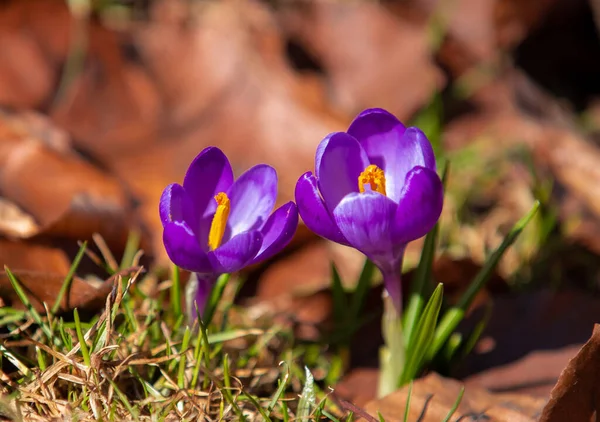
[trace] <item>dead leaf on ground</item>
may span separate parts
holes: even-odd
[[[0,233],[9,238],[28,238],[33,236],[39,232],[40,230],[39,226],[31,215],[25,212],[15,204],[5,198],[0,198]]]
[[[480,388],[466,387],[460,404],[454,415],[453,420],[462,418],[467,419],[497,421],[532,422],[537,420],[546,400],[525,395],[505,394],[492,394]],[[444,419],[451,410],[459,395],[462,386],[460,382],[442,377],[433,373],[414,382],[410,401],[409,420],[418,420],[424,422],[438,422]],[[404,415],[408,393],[408,386],[396,391],[381,399],[373,401],[365,405],[365,410],[375,416],[379,411],[387,422],[404,421]]]
[[[282,296],[298,296],[313,293],[319,290],[330,287],[331,277],[331,264],[334,263],[340,275],[343,285],[349,288],[355,284],[364,264],[364,255],[356,250],[324,240],[317,240],[273,262],[268,268],[261,272],[254,296],[260,300],[267,300]]]
[[[6,266],[12,271],[25,271],[41,272],[46,271],[50,273],[61,274],[66,275],[70,267],[70,263],[66,253],[62,250],[54,247],[30,243],[0,239],[0,268]]]
[[[343,399],[359,407],[362,407],[376,398],[379,376],[379,370],[376,368],[355,368],[345,375],[339,383],[334,387],[334,397]]]
[[[463,380],[467,386],[471,385],[484,388],[497,393],[506,392],[524,394],[540,397],[548,397],[560,374],[570,360],[580,349],[581,345],[571,345],[559,349],[531,351],[522,358],[510,363],[494,367],[470,376]],[[497,344],[492,338],[486,337],[479,344],[475,353],[479,353],[486,348],[492,348]]]
[[[0,193],[3,197],[1,212],[11,218],[3,221],[1,227],[5,236],[24,238],[39,236],[66,238],[76,240],[90,239],[93,233],[98,232],[115,251],[121,250],[132,226],[132,205],[128,196],[117,179],[106,174],[85,161],[71,149],[63,138],[54,136],[39,138],[34,135],[42,133],[40,125],[33,127],[35,132],[29,132],[31,118],[20,121],[18,115],[0,115],[0,142]],[[60,132],[45,120],[46,133]]]
[[[600,325],[595,324],[592,336],[562,372],[558,381],[551,393],[550,398],[541,415],[540,422],[585,421],[591,420],[592,416],[600,411],[600,387],[598,376],[600,369]]]
[[[279,14],[283,27],[289,36],[315,57],[324,69],[326,79],[331,86],[332,100],[336,107],[351,115],[369,107],[382,107],[393,113],[401,120],[407,119],[416,111],[428,102],[432,94],[444,85],[443,75],[434,63],[430,53],[425,22],[393,16],[384,6],[376,2],[341,2],[318,1],[312,2],[283,3],[279,7]]]
[[[17,108],[38,108],[48,101],[51,93],[55,86],[58,69],[50,63],[47,47],[62,32],[66,35],[63,45],[63,51],[66,52],[68,45],[68,29],[70,25],[70,16],[66,7],[60,8],[53,7],[59,2],[37,1],[13,1],[4,3],[0,12],[0,37],[3,47],[0,53],[0,103]],[[49,31],[43,39],[38,36],[37,29],[43,21],[32,19],[32,8],[42,16],[52,16],[52,21],[59,22],[64,31],[55,31],[45,25]]]
[[[39,312],[45,312],[44,302],[50,307],[52,307],[64,282],[65,274],[52,273],[45,269],[41,271],[13,271],[35,309]],[[112,282],[103,282],[97,287],[83,279],[74,276],[68,293],[62,300],[60,310],[65,311],[77,308],[81,311],[95,312],[104,306],[106,298],[113,286]],[[0,274],[0,296],[5,304],[17,309],[26,309],[14,290],[6,273],[3,270]]]
[[[557,378],[562,368],[559,363],[549,364],[547,362],[556,362],[550,352],[554,351],[558,357],[565,357],[563,352],[567,347],[584,343],[588,338],[590,329],[600,318],[600,299],[579,291],[566,291],[554,292],[546,290],[538,292],[513,294],[495,297],[492,314],[480,340],[473,351],[460,365],[460,369],[453,374],[461,378],[466,377],[474,382],[478,380],[488,389],[518,390],[530,387],[545,387],[548,392],[553,380]],[[473,318],[464,322],[461,328],[467,332],[481,319],[480,313],[474,313]],[[524,362],[528,362],[527,371],[518,371],[524,367]]]

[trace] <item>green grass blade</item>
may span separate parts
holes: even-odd
[[[246,419],[242,411],[234,399],[231,393],[231,386],[229,370],[229,359],[226,353],[223,360],[223,370],[224,388],[221,388],[221,392],[232,407],[234,411],[240,419],[238,420],[244,420]]]
[[[81,351],[85,365],[89,367],[91,364],[91,360],[89,350],[86,342],[84,337],[78,312],[77,308],[73,309],[73,314],[75,322],[75,327]]]
[[[141,235],[139,230],[131,230],[128,236],[123,254],[119,268],[122,270],[126,269],[132,266],[136,255],[139,249]]]
[[[47,365],[43,352],[40,348],[36,346],[35,351],[36,349],[36,354],[38,365],[39,368],[42,372],[46,370],[47,366]]]
[[[472,332],[466,341],[461,349],[461,353],[464,358],[470,353],[477,343],[489,321],[491,317],[493,308],[493,304],[491,302],[486,308],[485,314],[483,318],[477,323]]]
[[[29,300],[19,281],[5,264],[4,268],[7,275],[11,284],[17,295],[37,325],[38,324],[40,326],[43,332],[49,340],[57,341],[57,340],[53,335],[52,331],[42,318],[40,314],[35,309]]]
[[[72,281],[76,271],[85,253],[87,246],[87,240],[81,244],[81,245],[76,255],[64,280],[60,290],[53,305],[51,309],[51,313],[56,314],[60,307],[62,301],[70,287]]]
[[[286,363],[283,362],[280,364],[285,365],[285,372],[283,378],[279,380],[279,384],[277,389],[273,396],[273,397],[267,409],[267,414],[269,417],[271,413],[280,399],[283,395],[288,385],[290,376],[288,367]]]
[[[210,370],[210,351],[206,325],[205,327],[200,317],[198,315],[198,321],[202,338],[202,352],[204,360],[205,368],[205,375],[203,383],[203,388],[205,391],[207,387],[208,389],[209,381],[208,373]]]
[[[348,305],[344,288],[341,282],[341,279],[334,263],[332,261],[331,266],[331,276],[332,284],[331,284],[333,303],[333,318],[338,329],[343,329],[342,325],[344,324],[347,316]]]
[[[411,398],[412,394],[413,382],[411,381],[408,388],[407,397],[403,421],[408,422],[408,415],[409,417]]]
[[[283,422],[289,422],[289,413],[287,405],[288,404],[284,401],[282,401],[280,405],[282,414],[283,414]]]
[[[443,284],[439,283],[430,298],[421,316],[418,326],[413,335],[414,337],[410,342],[411,346],[407,351],[407,355],[403,371],[398,386],[402,386],[412,380],[420,370],[427,352],[433,340],[443,297]]]
[[[463,295],[457,306],[465,310],[470,306],[476,295],[486,283],[495,268],[507,249],[513,244],[524,229],[537,212],[541,203],[536,200],[531,210],[515,224],[502,243],[486,261],[485,265],[477,275],[467,290]]]
[[[123,252],[123,256],[121,259],[121,264],[119,265],[119,269],[124,270],[132,266],[136,255],[140,247],[140,239],[141,235],[139,230],[132,230],[129,232],[129,236],[127,236],[127,243],[125,243],[125,249]]]
[[[249,394],[244,394],[244,398],[251,402],[261,415],[264,422],[271,422],[271,418],[269,416],[265,411],[265,409],[261,406],[259,402],[253,395]]]
[[[455,413],[459,406],[461,401],[464,394],[464,387],[462,387],[457,399],[443,421],[444,422],[449,422],[451,417]]]
[[[305,366],[305,375],[306,377],[305,382],[298,405],[298,408],[296,416],[296,420],[303,421],[309,421],[310,419],[311,409],[316,406],[316,398],[315,391],[314,378],[312,374],[309,369]]]
[[[120,390],[118,386],[114,381],[109,378],[106,378],[113,388],[122,404],[125,406],[133,419],[134,420],[138,420],[139,418],[138,412],[136,410],[131,404],[128,399],[126,395]]]
[[[15,356],[12,352],[5,348],[5,346],[0,344],[0,354],[6,357],[8,361],[10,361],[24,376],[28,377],[33,374],[30,369]]]
[[[462,345],[464,345],[464,340],[462,334],[459,333],[454,331],[445,344],[442,355],[444,363],[450,363],[453,358]]]
[[[219,303],[223,295],[224,290],[230,277],[230,274],[222,274],[217,280],[211,291],[211,293],[207,301],[204,312],[203,319],[203,324],[207,327],[209,326],[213,318]]]
[[[61,318],[60,318],[56,326],[63,344],[64,344],[65,348],[69,350],[73,348],[72,339],[72,337],[66,333],[63,319]]]
[[[461,298],[458,304],[447,311],[444,315],[437,329],[432,346],[428,354],[428,358],[431,359],[440,351],[443,345],[461,321],[476,295],[486,283],[506,250],[512,245],[526,226],[535,215],[540,205],[540,201],[536,201],[531,210],[515,224],[502,243],[492,254],[486,261],[484,266],[478,273],[475,278]]]
[[[428,293],[428,285],[432,278],[432,270],[439,228],[439,221],[427,235],[425,239],[419,263],[413,280],[412,281],[409,296],[408,304],[403,316],[403,327],[407,342],[407,348],[410,347],[410,340],[421,316],[421,313],[425,304],[425,298]],[[447,180],[449,172],[449,164],[446,164],[442,176],[442,183],[445,188]]]
[[[228,354],[225,354],[223,358],[223,364],[222,362],[223,370],[223,377],[224,385],[226,389],[231,390],[231,385],[229,369],[229,358]]]
[[[181,275],[179,267],[177,265],[173,265],[172,276],[172,283],[170,295],[171,305],[175,318],[179,318],[179,316],[183,314],[182,305]]]
[[[203,340],[201,336],[196,336],[196,342],[194,352],[194,366],[192,374],[192,379],[189,388],[196,389],[200,373],[204,349],[203,346]]]
[[[191,332],[189,328],[190,327],[186,327],[183,337],[182,343],[180,349],[181,356],[180,356],[178,364],[177,378],[178,386],[181,389],[185,388],[185,373],[186,363],[187,359],[185,354],[188,348],[191,337]]]
[[[371,282],[376,266],[368,259],[366,259],[354,291],[351,298],[350,309],[350,314],[355,321],[361,314],[366,298],[371,286]]]
[[[439,229],[437,223],[434,228],[428,233],[425,239],[421,257],[411,287],[408,304],[403,316],[403,325],[406,338],[409,343],[421,315],[422,310],[425,305],[425,298],[428,280],[431,281],[432,266],[435,253],[435,246]]]

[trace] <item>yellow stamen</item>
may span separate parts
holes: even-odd
[[[386,196],[386,182],[383,170],[375,165],[370,165],[358,176],[358,184],[360,193],[365,192],[365,185],[369,184],[372,190],[380,193]]]
[[[223,191],[214,196],[217,203],[217,207],[211,225],[208,240],[208,245],[210,250],[214,250],[220,246],[225,230],[230,211],[230,201],[228,197]]]

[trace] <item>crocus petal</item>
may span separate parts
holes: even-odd
[[[269,218],[262,229],[263,240],[261,248],[257,256],[251,261],[254,263],[268,259],[285,247],[292,240],[298,224],[298,213],[296,205],[292,201],[278,208]]]
[[[199,222],[199,217],[189,197],[183,187],[177,183],[167,186],[162,194],[159,207],[161,220],[164,228],[167,223],[178,221],[185,222],[192,232],[197,233]]]
[[[209,273],[213,272],[212,266],[207,256],[200,246],[196,237],[191,229],[185,222],[179,221],[167,223],[164,227],[163,240],[167,253],[172,262],[178,266],[186,270],[202,273]]]
[[[358,177],[369,164],[367,155],[356,139],[344,132],[336,132],[329,135],[321,142],[317,150],[315,171],[320,191],[327,208],[331,212],[346,195],[352,192],[358,192]]]
[[[326,208],[317,188],[317,182],[315,177],[311,172],[307,172],[300,177],[296,185],[295,192],[295,197],[299,213],[306,226],[317,235],[341,244],[348,245],[348,242],[342,234]]]
[[[208,253],[209,258],[214,268],[214,273],[229,273],[237,271],[249,264],[259,251],[261,247],[263,239],[262,234],[258,231],[255,230],[242,233],[232,238],[227,242],[215,250]]]
[[[183,217],[181,202],[180,198],[184,190],[182,186],[178,184],[171,184],[164,189],[161,196],[159,204],[159,210],[161,221],[164,227],[168,223],[177,220],[181,220]]]
[[[396,213],[393,234],[394,241],[398,243],[407,243],[423,236],[433,228],[440,216],[443,205],[443,187],[439,176],[433,171],[427,168],[421,167],[416,167],[409,172],[399,199],[399,204]]]
[[[274,207],[277,195],[277,175],[274,168],[265,164],[261,164],[251,168],[241,175],[230,188],[228,195],[231,202],[231,209],[228,222],[228,225],[231,229],[230,235],[226,233],[226,238],[233,237],[243,232],[251,230],[259,230],[265,223]]]
[[[383,169],[386,179],[386,190],[388,196],[397,202],[401,193],[407,173],[415,166],[422,166],[435,170],[435,159],[431,145],[423,132],[416,128],[407,128],[393,115],[383,109],[368,109],[358,115],[348,129],[348,133],[357,139],[366,152],[370,162]]]
[[[352,246],[364,253],[378,266],[391,262],[396,259],[395,252],[401,249],[403,245],[393,245],[391,237],[397,205],[390,199],[380,193],[366,191],[368,192],[350,194],[343,199],[333,212],[334,218],[341,232]]]
[[[227,158],[221,150],[215,147],[209,147],[201,151],[195,159],[191,163],[184,178],[183,186],[192,201],[199,216],[203,218],[212,217],[216,208],[216,203],[213,197],[220,192],[225,192],[229,189],[233,182],[233,174],[231,166]]]

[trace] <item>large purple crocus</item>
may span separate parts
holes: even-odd
[[[368,109],[359,114],[350,125],[348,131],[329,134],[319,145],[316,152],[315,173],[307,172],[297,182],[295,194],[300,215],[309,229],[321,236],[336,242],[356,248],[365,254],[382,272],[386,289],[397,311],[401,312],[402,303],[400,277],[400,268],[406,246],[409,242],[423,236],[433,228],[441,213],[443,202],[443,189],[441,181],[436,172],[436,164],[431,145],[422,131],[413,127],[406,128],[395,116],[382,109]]]
[[[179,267],[196,273],[198,281],[195,296],[196,307],[202,312],[213,283],[219,275],[234,272],[270,257],[281,250],[292,238],[298,223],[297,207],[293,202],[286,203],[272,213],[277,197],[277,175],[274,168],[263,164],[253,167],[245,172],[235,181],[230,163],[222,151],[215,147],[210,147],[203,150],[193,161],[187,171],[182,185],[172,184],[165,188],[160,201],[160,215],[164,229],[163,240],[168,256]],[[194,316],[196,310],[189,310]]]

